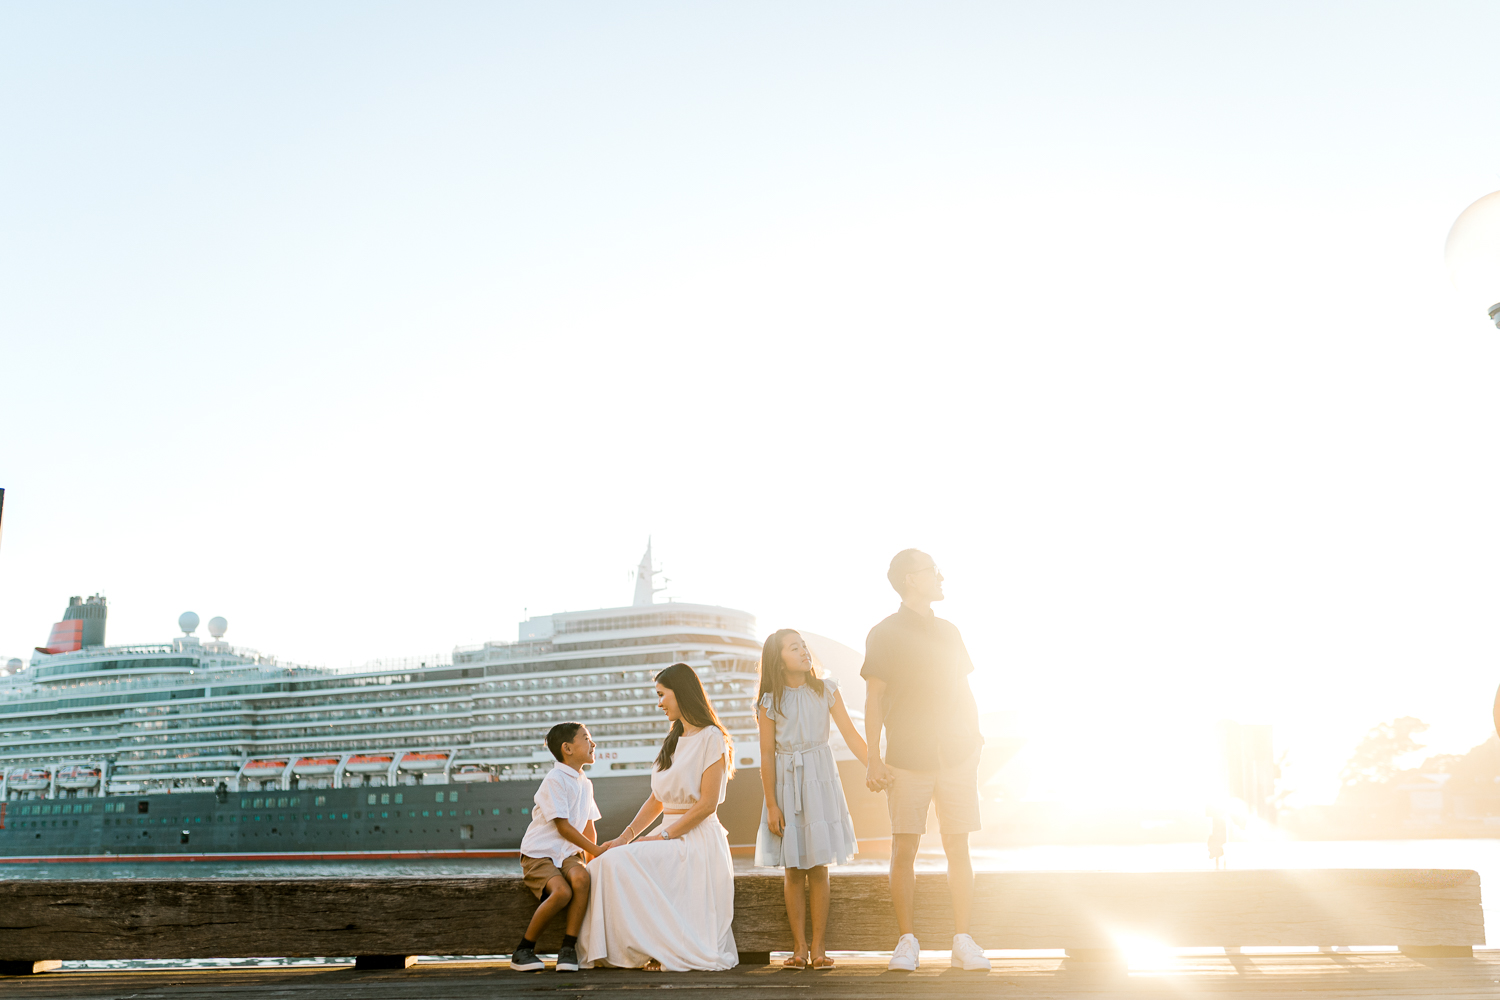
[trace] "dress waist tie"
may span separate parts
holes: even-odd
[[[801,814],[803,810],[802,795],[804,755],[828,746],[826,741],[790,751],[776,751],[776,757],[782,764],[783,773],[790,772],[792,776],[793,796],[793,815]]]

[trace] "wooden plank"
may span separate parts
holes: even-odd
[[[0,883],[0,961],[217,957],[473,955],[509,953],[537,904],[517,878],[19,880]],[[977,879],[973,934],[987,948],[1109,949],[1122,934],[1179,946],[1373,945],[1449,947],[1484,944],[1479,878],[1473,871],[1328,870],[1131,873],[981,873]],[[835,874],[828,947],[838,950],[890,950],[897,938],[884,876],[864,873]],[[737,875],[735,934],[740,951],[784,951],[791,941],[778,875]],[[944,948],[953,931],[944,875],[921,874],[917,881],[918,935],[928,947]],[[554,948],[561,932],[560,918],[542,939],[542,950]]]
[[[951,971],[945,961],[924,963],[916,973],[887,973],[885,962],[842,957],[832,972],[795,972],[772,966],[713,973],[665,974],[627,970],[515,973],[503,962],[423,963],[404,971],[359,971],[349,966],[195,969],[67,971],[0,981],[0,990],[8,1000],[114,1000],[130,996],[168,1000],[277,997],[283,1000],[533,1000],[539,997],[639,998],[642,992],[670,989],[672,997],[721,999],[736,994],[759,1000],[1036,1000],[1046,998],[1243,999],[1290,996],[1350,1000],[1469,1000],[1500,995],[1500,955],[1481,951],[1474,959],[1414,961],[1395,954],[1321,955],[1180,958],[1143,970],[1051,958],[1002,958],[990,973]]]
[[[987,948],[1113,949],[1120,936],[1147,938],[1180,947],[1350,945],[1460,946],[1484,943],[1479,877],[1472,871],[1346,870],[1125,873],[981,873],[977,876],[971,933]],[[898,937],[885,879],[871,876],[834,875],[828,948],[844,950],[890,950]],[[737,882],[735,932],[739,948],[784,950],[790,940],[780,880]],[[929,947],[943,948],[954,932],[945,876],[923,874],[917,878],[917,935]]]

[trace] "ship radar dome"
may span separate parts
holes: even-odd
[[[227,630],[227,619],[221,616],[217,616],[209,620],[208,627],[210,635],[216,640],[221,639]]]
[[[198,627],[200,620],[198,615],[190,610],[182,614],[178,620],[179,628],[183,631],[185,635],[190,634]]]

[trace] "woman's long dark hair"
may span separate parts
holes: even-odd
[[[717,727],[724,736],[728,760],[726,771],[732,778],[734,769],[734,759],[732,739],[709,701],[696,671],[686,663],[678,662],[656,674],[655,681],[673,692],[679,712],[679,720],[675,721],[662,745],[656,761],[656,770],[665,771],[671,767],[678,742],[684,731],[683,720],[696,727]]]
[[[801,639],[800,633],[793,629],[780,629],[765,640],[761,659],[758,701],[769,692],[772,696],[772,710],[779,712],[785,687],[785,666],[782,656],[782,650],[787,638],[794,635]],[[806,683],[816,694],[823,696],[825,688],[824,681],[818,677],[815,663],[809,672]]]

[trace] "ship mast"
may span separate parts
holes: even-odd
[[[654,594],[663,591],[666,587],[654,588],[654,577],[663,571],[653,568],[651,540],[648,536],[648,545],[637,569],[633,602],[633,606],[649,606],[654,604]]]

